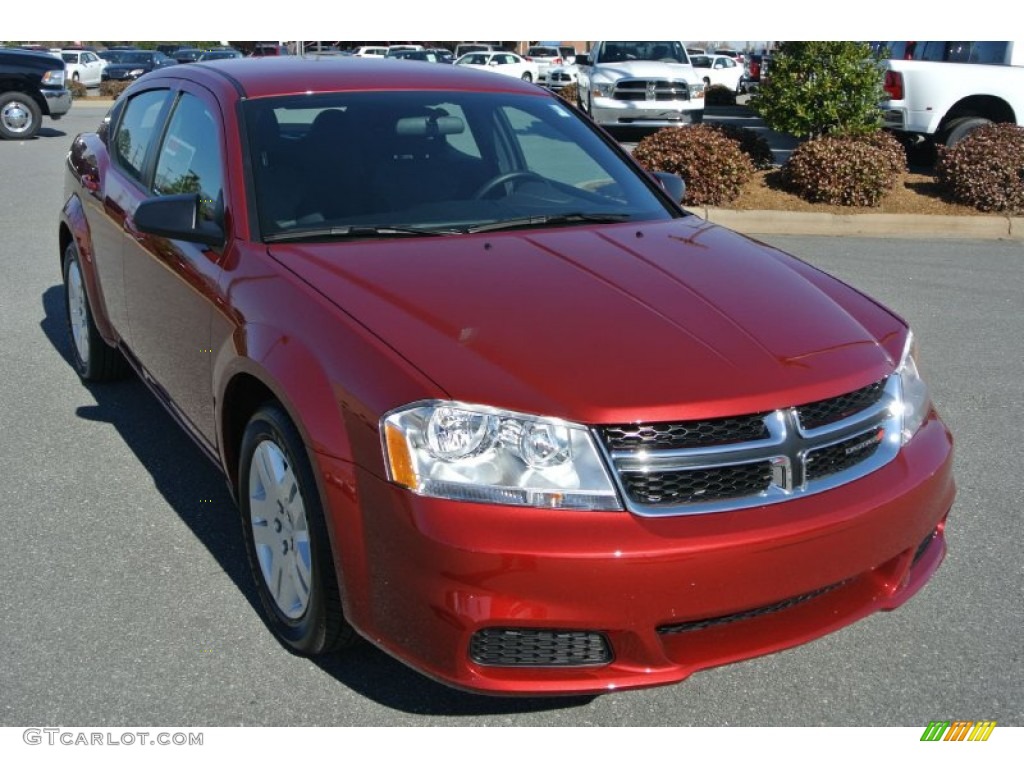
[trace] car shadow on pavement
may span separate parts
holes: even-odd
[[[210,553],[258,615],[262,616],[258,597],[246,559],[235,506],[220,472],[211,464],[135,374],[124,380],[105,384],[84,384],[97,404],[77,408],[77,417],[112,425],[151,477],[157,490]],[[363,640],[345,653],[312,660],[321,669],[347,687],[381,705],[413,714],[449,715],[511,714],[564,708],[588,703],[594,697],[550,698],[496,698],[457,691],[420,675]],[[41,295],[44,314],[40,326],[47,339],[69,366],[73,365],[70,341],[67,330],[63,286],[52,286]]]
[[[37,133],[37,138],[52,138],[67,137],[66,133],[60,130],[50,127],[41,127]]]

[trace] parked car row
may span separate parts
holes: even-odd
[[[242,52],[230,47],[220,47],[207,50],[193,47],[183,47],[175,45],[162,45],[153,50],[145,50],[119,46],[100,51],[84,48],[67,48],[55,53],[64,61],[68,80],[87,86],[97,86],[108,80],[133,80],[148,72],[175,64],[243,57]]]

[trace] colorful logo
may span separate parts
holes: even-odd
[[[997,721],[931,721],[921,737],[920,741],[987,741],[997,724]]]

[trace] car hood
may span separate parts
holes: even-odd
[[[884,377],[895,369],[907,331],[901,320],[851,288],[785,254],[692,216],[671,221],[431,238],[269,246],[269,254],[380,337],[454,399],[591,423],[699,418],[767,410],[809,402],[853,390]]]
[[[592,78],[604,80],[617,80],[627,78],[663,79],[667,76],[683,79],[694,76],[694,69],[688,64],[647,61],[630,61],[632,62],[600,63],[593,71]]]

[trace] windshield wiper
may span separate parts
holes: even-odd
[[[574,212],[570,213],[515,218],[469,227],[466,231],[470,233],[477,233],[524,228],[550,226],[559,226],[567,224],[584,223],[613,223],[627,221],[633,217],[629,214],[621,213],[592,213]]]
[[[268,235],[264,239],[267,243],[323,239],[347,239],[401,237],[416,236],[441,236],[462,234],[464,230],[443,229],[366,225],[348,225],[344,226],[286,231]]]

